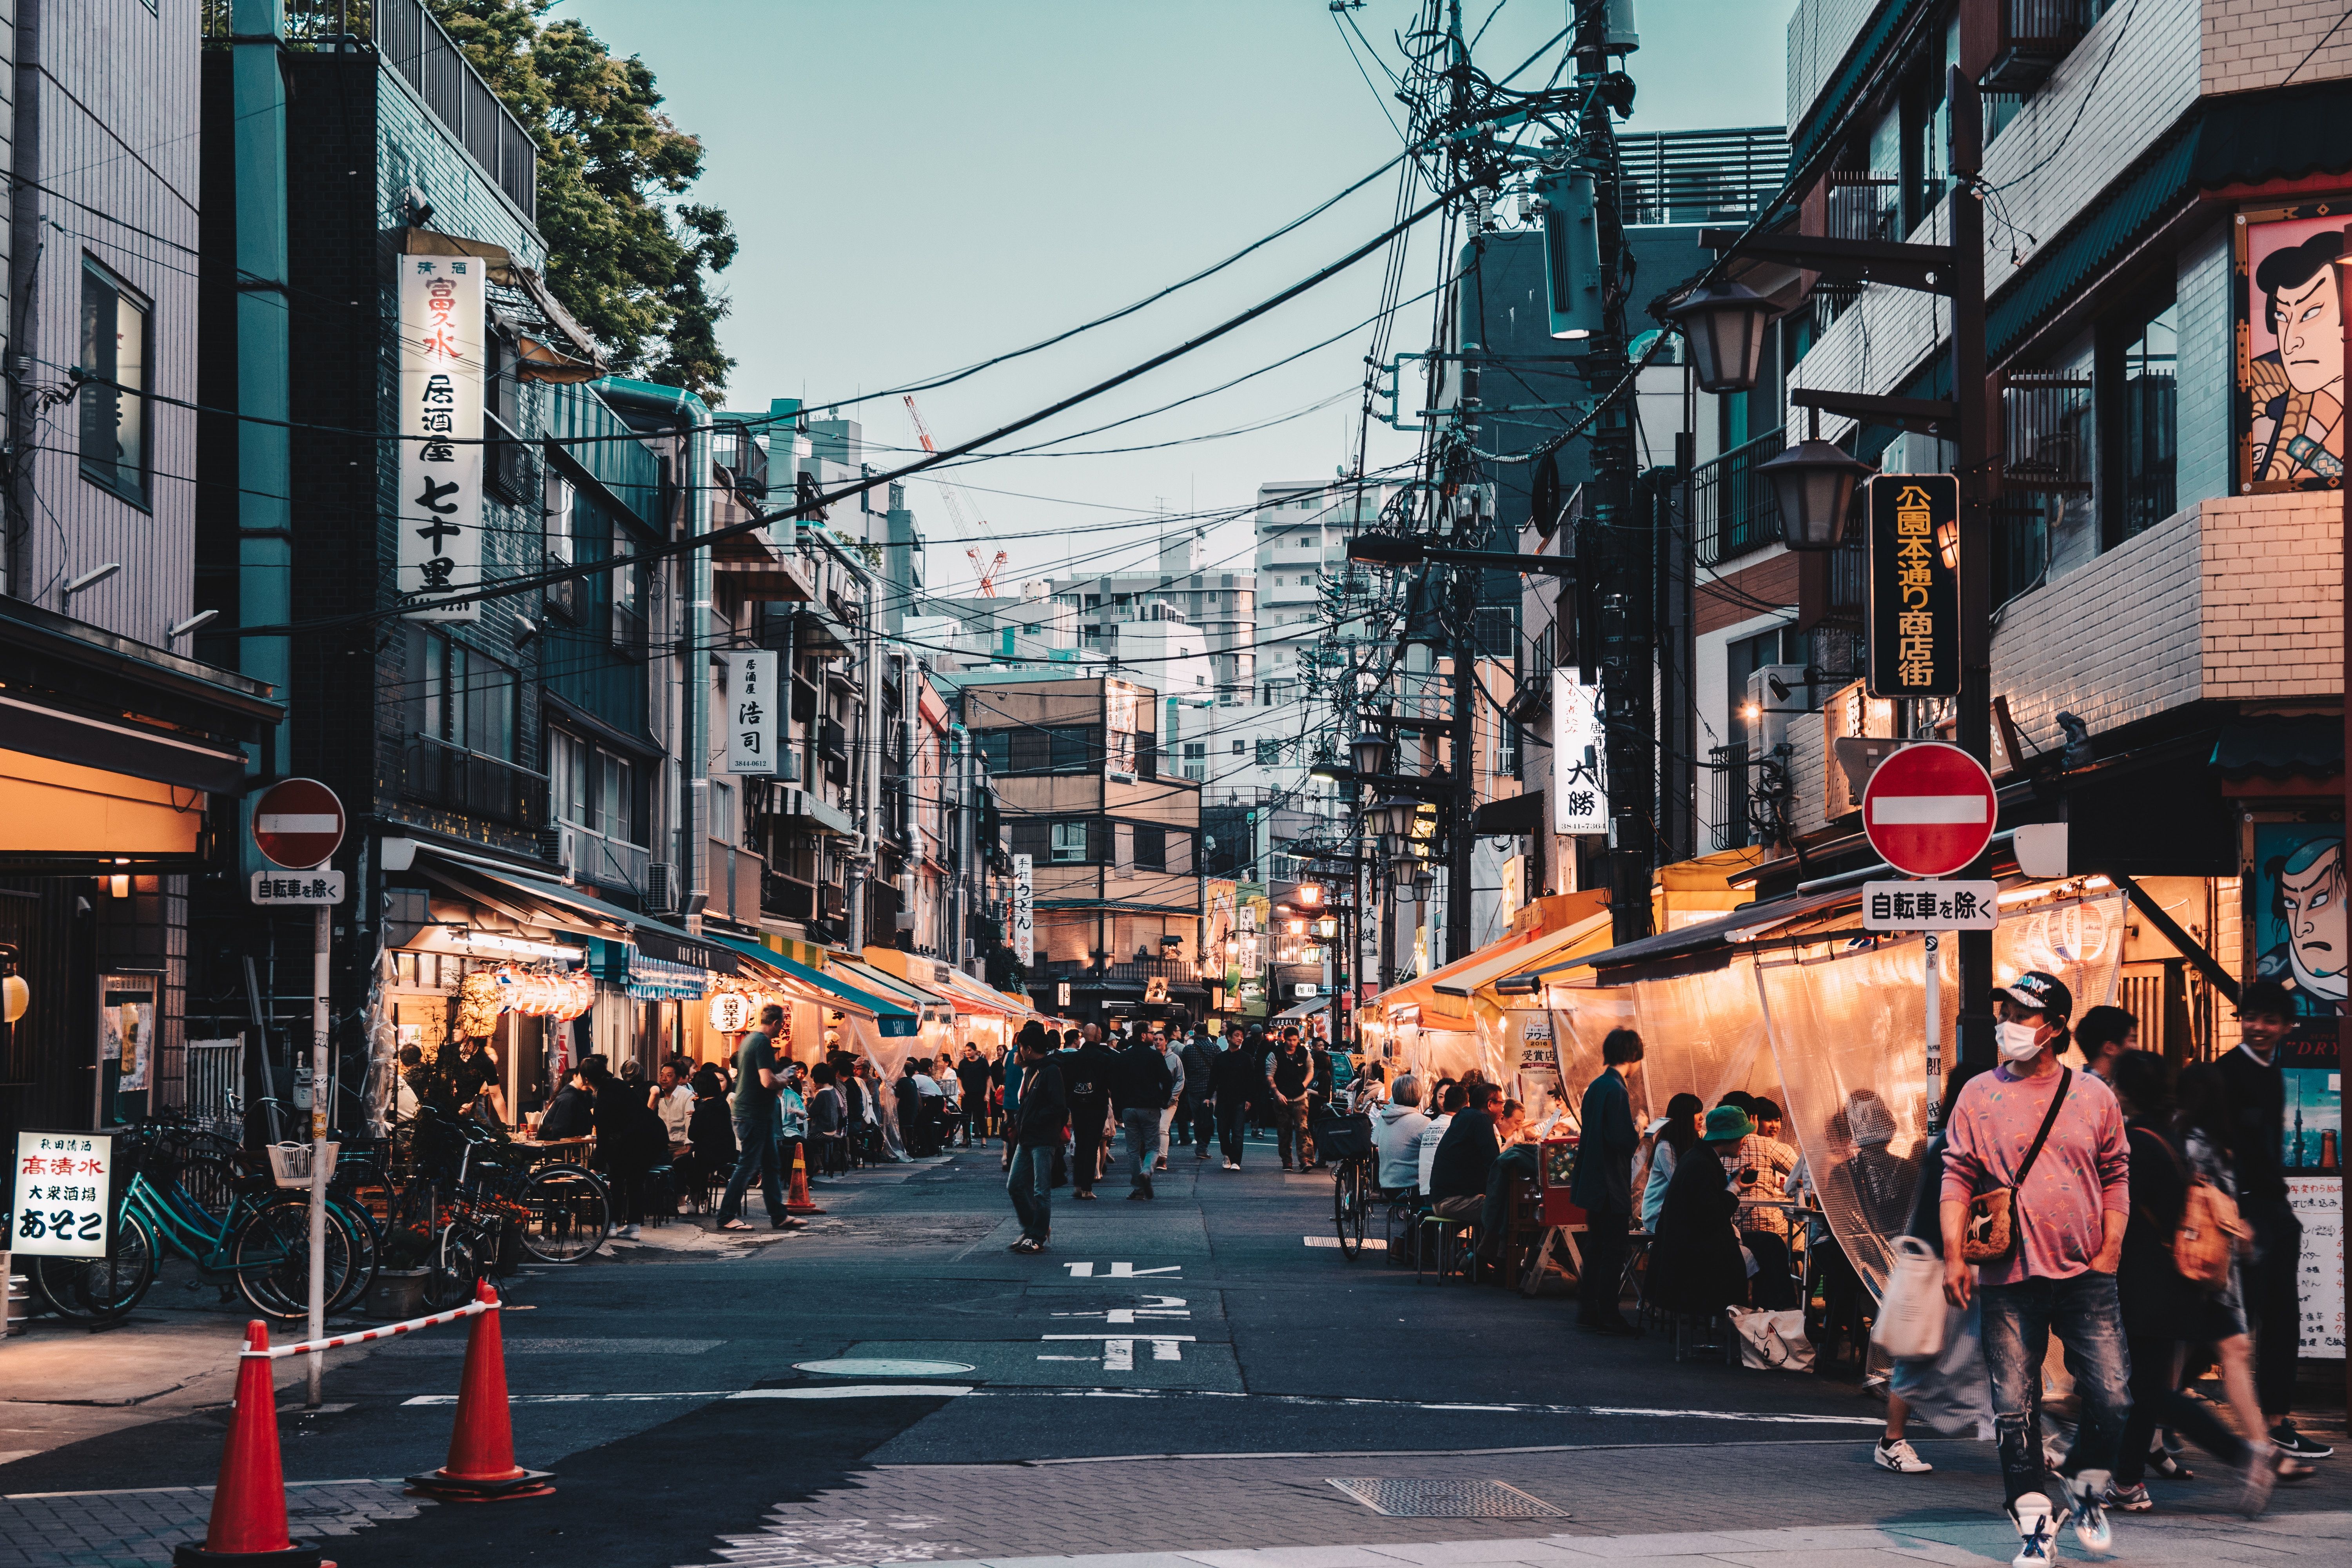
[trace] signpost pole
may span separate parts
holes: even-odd
[[[333,909],[322,904],[314,910],[313,991],[313,1068],[311,1079],[311,1147],[309,1251],[308,1337],[314,1342],[325,1338],[325,1204],[330,1174],[328,1150],[331,1089],[329,1067],[329,956]],[[322,1402],[322,1355],[314,1352],[309,1357],[306,1407],[316,1409]]]
[[[1923,933],[1924,970],[1926,1065],[1925,1131],[1931,1139],[1941,1125],[1940,940],[1938,933],[1930,930]]]

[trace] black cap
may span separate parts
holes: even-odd
[[[2039,970],[2021,973],[2007,986],[1994,988],[1993,1000],[1998,1001],[2005,998],[2026,1009],[2042,1013],[2053,1021],[2063,1022],[2071,1018],[2073,1001],[2069,988],[2054,975]]]

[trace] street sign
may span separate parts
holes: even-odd
[[[253,904],[277,906],[298,905],[328,906],[340,905],[345,898],[346,883],[344,873],[331,869],[316,869],[294,875],[261,870],[251,874],[249,897]]]
[[[1999,924],[1998,883],[1991,880],[1951,881],[1887,881],[1864,882],[1864,928],[1872,931],[1991,931]]]
[[[257,847],[275,864],[290,868],[308,868],[322,865],[340,846],[345,828],[345,816],[339,799],[329,787],[312,779],[296,778],[274,784],[257,797],[253,809],[252,830]]]
[[[1870,481],[1867,588],[1867,690],[1874,698],[1952,696],[1959,689],[1958,499],[1957,479],[1950,474],[1880,475]]]
[[[103,1132],[18,1131],[8,1226],[5,1233],[5,1249],[18,1255],[99,1258],[106,1255],[114,1137]]]
[[[1895,752],[1874,770],[1864,793],[1864,824],[1871,847],[1893,868],[1910,876],[1933,879],[1958,871],[1977,859],[1990,842],[1998,812],[1991,777],[1981,763],[1959,747],[1943,742],[1917,742]]]

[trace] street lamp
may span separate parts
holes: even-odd
[[[1780,313],[1769,301],[1738,282],[1719,282],[1693,291],[1664,312],[1681,327],[1692,351],[1696,377],[1701,390],[1713,394],[1740,393],[1751,389],[1757,382],[1766,324]]]
[[[1386,772],[1392,744],[1387,736],[1372,731],[1358,733],[1349,744],[1355,769],[1360,774],[1379,774]]]
[[[1419,809],[1419,802],[1408,796],[1392,794],[1365,812],[1365,825],[1369,830],[1380,836],[1401,839],[1409,834]]]
[[[1873,469],[1819,436],[1819,411],[1810,410],[1810,437],[1759,466],[1758,471],[1770,482],[1782,518],[1784,541],[1790,551],[1829,551],[1839,545],[1859,478]]]

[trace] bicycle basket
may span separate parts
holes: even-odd
[[[313,1146],[309,1143],[288,1143],[270,1144],[268,1149],[272,1176],[278,1188],[308,1188],[311,1185]],[[331,1173],[339,1155],[341,1144],[331,1141],[325,1145],[328,1166]]]
[[[1370,1155],[1373,1149],[1372,1121],[1368,1115],[1330,1116],[1318,1121],[1313,1130],[1319,1157],[1328,1160]]]

